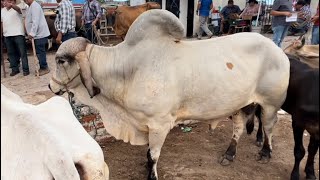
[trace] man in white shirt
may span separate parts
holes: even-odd
[[[40,67],[39,71],[39,75],[41,76],[49,73],[50,71],[48,67],[46,55],[46,50],[45,46],[48,41],[48,38],[47,38],[50,34],[47,22],[46,22],[44,14],[42,9],[39,3],[38,3],[33,0],[25,0],[25,1],[29,6],[26,13],[25,21],[26,29],[28,36],[30,39],[34,39],[36,52],[37,56],[39,60]]]
[[[19,62],[21,57],[23,73],[24,76],[30,75],[29,70],[26,45],[25,40],[25,33],[22,20],[22,13],[20,8],[16,4],[16,0],[8,0],[4,2],[4,7],[1,11],[1,25],[8,53],[8,56],[10,60],[10,65],[12,69],[10,76],[14,76],[20,72],[19,67]]]

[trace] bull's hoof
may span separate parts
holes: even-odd
[[[295,172],[294,170],[291,174],[291,179],[289,180],[299,180],[300,179],[299,172]]]
[[[261,147],[262,147],[263,143],[262,141],[256,141],[256,146]]]
[[[153,171],[150,173],[149,172],[148,179],[146,180],[158,180],[158,179]]]
[[[227,166],[231,164],[233,162],[234,156],[229,155],[225,154],[219,159],[219,163],[223,166]]]
[[[306,178],[306,180],[316,180],[317,179],[315,175],[307,175]]]
[[[270,153],[266,153],[262,151],[260,151],[256,158],[257,161],[262,164],[266,164],[270,162],[271,156],[271,154]]]

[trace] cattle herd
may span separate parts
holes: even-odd
[[[126,39],[121,43],[112,47],[104,47],[92,44],[84,38],[73,38],[61,44],[55,56],[56,69],[49,83],[49,89],[58,96],[66,92],[71,93],[81,102],[94,107],[99,110],[107,131],[114,137],[134,145],[148,145],[147,156],[148,180],[158,180],[157,165],[162,147],[170,130],[179,122],[192,119],[209,124],[213,130],[221,119],[229,117],[233,120],[233,132],[230,145],[220,159],[220,165],[230,165],[234,160],[238,144],[245,127],[248,133],[252,133],[254,125],[254,116],[259,120],[259,128],[257,134],[257,144],[262,146],[258,154],[258,163],[269,163],[272,153],[278,153],[272,149],[272,133],[277,121],[277,111],[282,109],[292,115],[292,126],[294,137],[294,167],[291,173],[291,180],[300,180],[299,169],[300,163],[306,152],[302,143],[304,129],[311,135],[308,150],[308,157],[305,169],[306,179],[316,179],[314,167],[314,159],[319,147],[319,45],[304,45],[304,38],[300,38],[283,51],[269,39],[257,33],[241,33],[200,41],[183,41],[184,28],[178,18],[168,11],[146,6],[141,9],[141,15],[127,27],[121,27]],[[1,90],[1,166],[3,180],[36,179],[74,179],[105,180],[109,179],[109,170],[100,147],[86,132],[73,114],[68,102],[63,98],[56,96],[39,105],[33,105],[23,102],[21,98],[2,85]],[[125,15],[119,8],[118,16]],[[149,8],[155,10],[145,11]]]

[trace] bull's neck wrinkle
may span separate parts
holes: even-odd
[[[88,60],[90,63],[90,59],[92,51],[94,47],[93,43],[92,45],[91,43],[88,56]]]

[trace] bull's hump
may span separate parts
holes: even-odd
[[[129,29],[124,41],[130,45],[135,45],[145,40],[154,40],[164,38],[168,39],[172,39],[172,41],[176,41],[181,39],[184,34],[184,28],[182,24],[178,18],[169,11],[157,9],[153,9],[145,12],[140,15],[133,23]]]

